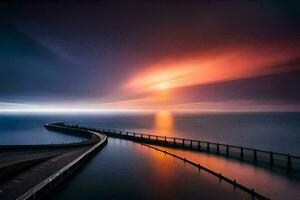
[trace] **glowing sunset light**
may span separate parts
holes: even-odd
[[[157,87],[159,90],[165,90],[169,88],[170,86],[168,82],[165,82],[158,84]]]
[[[197,85],[227,80],[232,80],[249,77],[276,73],[288,70],[285,68],[276,67],[272,68],[273,65],[279,65],[297,57],[292,50],[279,49],[273,48],[264,49],[246,48],[238,48],[236,49],[228,49],[217,53],[193,55],[176,59],[170,59],[153,64],[136,75],[134,75],[127,85],[127,87],[136,92],[150,92],[152,91],[170,89],[180,87]]]

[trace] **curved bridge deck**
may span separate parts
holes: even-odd
[[[66,151],[58,155],[52,156],[36,164],[4,182],[0,186],[0,199],[22,199],[41,198],[51,190],[57,186],[85,163],[96,152],[107,143],[107,136],[91,131],[67,127],[60,123],[55,124],[46,124],[45,127],[50,130],[71,134],[75,134],[89,139],[88,140],[76,143],[64,144],[42,145],[28,145],[0,146],[1,151],[15,152],[30,151],[34,151],[38,150],[41,151],[57,149],[65,149]]]

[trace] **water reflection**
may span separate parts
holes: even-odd
[[[175,154],[179,156],[187,158],[208,168],[214,171],[219,172],[231,179],[235,179],[242,184],[250,188],[255,188],[259,193],[263,194],[272,199],[294,199],[295,196],[299,195],[299,188],[300,180],[295,178],[291,178],[274,173],[266,169],[247,164],[242,162],[230,160],[222,157],[210,154],[202,153],[191,151],[158,146],[155,147],[168,151]]]
[[[122,140],[123,145],[120,145],[119,139],[109,138],[109,143],[98,153],[93,158],[69,183],[59,194],[55,196],[55,200],[60,200],[71,199],[75,200],[88,199],[112,199],[116,200],[131,199],[143,199],[147,200],[158,199],[175,199],[220,199],[224,200],[239,199],[245,199],[249,197],[247,193],[243,192],[236,188],[236,190],[230,185],[225,182],[219,182],[219,179],[205,172],[200,172],[196,168],[173,157],[141,145],[130,141]]]
[[[155,130],[157,134],[164,135],[168,136],[173,135],[173,123],[174,119],[173,118],[173,114],[171,112],[167,111],[160,111],[155,113]]]

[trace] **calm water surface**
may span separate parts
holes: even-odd
[[[218,178],[212,176],[204,172],[199,172],[196,168],[170,156],[166,156],[164,153],[158,152],[142,145],[128,141],[110,138],[108,145],[97,154],[78,175],[73,178],[65,189],[56,195],[54,199],[114,199],[120,200],[127,199],[204,199],[250,199],[249,195],[239,190],[234,190],[232,186],[224,182],[219,182]]]
[[[190,138],[237,145],[242,145],[256,148],[300,155],[300,113],[261,113],[203,114],[175,114],[163,111],[152,114],[124,114],[62,115],[34,115],[18,114],[0,115],[0,144],[22,144],[63,143],[80,141],[80,138],[47,131],[43,126],[46,122],[69,121],[87,126],[103,128],[110,128],[162,135]],[[212,176],[201,175],[191,167],[173,159],[166,158],[164,154],[160,154],[132,142],[109,138],[109,144],[96,155],[57,197],[59,199],[89,197],[88,199],[95,199],[103,196],[107,199],[121,199],[128,194],[130,198],[156,199],[160,196],[165,199],[174,199],[190,198],[206,194],[225,194],[229,197],[246,197],[243,193],[238,191],[233,193],[232,188],[224,184],[219,184]],[[176,150],[176,152],[205,165],[250,187],[254,188],[273,199],[283,199],[300,196],[298,190],[300,186],[299,181],[272,172],[255,166],[210,155]],[[218,193],[211,191],[216,188]]]
[[[173,114],[169,112],[162,111],[154,114],[116,114],[70,115],[4,115],[0,115],[0,135],[1,139],[0,144],[15,144],[69,142],[78,140],[78,138],[58,134],[50,133],[42,127],[45,123],[61,121],[70,121],[80,124],[94,127],[105,128],[110,128],[154,134],[180,137],[204,140],[215,142],[246,146],[267,150],[300,155],[300,113],[261,113],[203,114]]]

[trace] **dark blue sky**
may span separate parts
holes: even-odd
[[[204,54],[223,56],[231,52],[237,52],[246,48],[248,53],[237,59],[246,61],[250,53],[249,59],[258,70],[250,68],[256,73],[241,72],[236,76],[224,76],[223,80],[219,75],[206,82],[200,80],[192,84],[183,82],[171,89],[171,96],[161,102],[145,101],[140,108],[162,108],[156,104],[172,105],[171,109],[176,109],[177,104],[209,102],[213,105],[220,102],[248,102],[252,105],[267,105],[275,108],[278,104],[287,106],[291,109],[298,109],[300,85],[299,71],[300,67],[300,13],[297,1],[277,2],[246,2],[232,1],[210,3],[182,2],[112,3],[108,2],[70,3],[47,2],[39,3],[2,3],[0,15],[0,93],[0,107],[13,107],[17,104],[48,105],[63,104],[98,107],[103,103],[132,101],[153,98],[156,91],[123,89],[130,80],[139,78],[156,63],[170,59],[175,63],[177,58],[183,59],[200,58]],[[234,74],[239,67],[249,67],[245,63],[232,61],[235,68],[227,67],[226,73]],[[120,108],[135,108],[132,102],[128,105],[124,104]],[[271,56],[278,57],[278,52],[284,55],[273,62]],[[169,66],[162,66],[161,71],[167,70]],[[263,60],[266,53],[270,58]],[[214,60],[213,55],[209,60]]]

